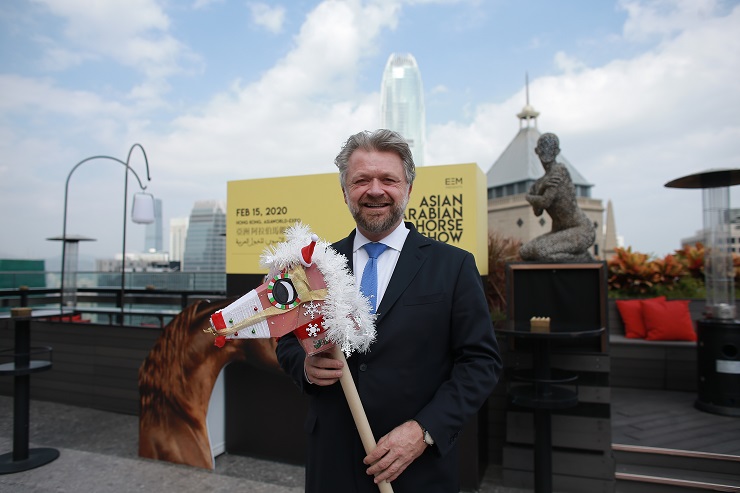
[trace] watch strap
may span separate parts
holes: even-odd
[[[431,446],[435,444],[434,440],[429,432],[421,423],[416,420],[410,420],[415,422],[418,424],[422,431],[422,438],[423,442],[429,446]]]

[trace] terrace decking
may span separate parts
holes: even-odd
[[[740,457],[740,418],[719,415],[700,411],[694,407],[695,393],[672,391],[659,391],[624,388],[612,388],[612,442],[619,444],[685,450],[709,453],[734,455]],[[740,476],[740,462],[738,462],[738,473]]]
[[[715,491],[740,492],[740,418],[708,413],[694,408],[695,393],[689,392],[624,388],[612,388],[612,442],[617,465],[617,493]]]

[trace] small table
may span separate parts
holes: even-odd
[[[533,361],[531,371],[518,371],[511,379],[530,384],[510,388],[509,397],[512,404],[534,410],[534,476],[536,493],[550,493],[552,489],[552,464],[551,411],[557,409],[565,409],[576,406],[578,402],[577,380],[578,374],[551,369],[551,342],[585,338],[599,337],[606,329],[581,326],[573,326],[573,330],[554,330],[547,332],[533,332],[519,323],[509,321],[497,324],[495,332],[513,340],[519,339],[531,341]]]
[[[29,449],[30,378],[30,374],[45,371],[51,369],[51,347],[34,348],[30,347],[30,319],[36,317],[47,317],[52,314],[47,310],[40,310],[35,314],[31,309],[13,308],[11,314],[15,331],[15,347],[10,357],[13,361],[0,364],[0,376],[14,376],[14,408],[13,451],[5,454],[0,455],[0,474],[5,474],[26,471],[46,464],[58,458],[59,454],[58,450],[50,448],[41,448]],[[32,357],[44,357],[47,359],[32,359]],[[59,315],[59,311],[54,314]]]

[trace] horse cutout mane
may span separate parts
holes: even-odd
[[[231,361],[243,361],[268,371],[282,373],[275,354],[276,341],[272,339],[237,339],[222,348],[215,348],[213,338],[203,330],[209,323],[210,314],[232,303],[233,298],[212,302],[202,300],[192,303],[179,314],[165,327],[139,370],[140,411],[139,416],[139,456],[210,469],[214,467],[206,420],[209,402],[213,387],[222,368]]]

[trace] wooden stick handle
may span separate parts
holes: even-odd
[[[340,382],[351,411],[355,424],[360,435],[361,441],[367,454],[371,453],[375,448],[377,444],[374,437],[356,387],[350,371],[345,357],[339,346],[335,346],[334,351],[335,358],[340,360],[344,365]],[[381,493],[394,493],[390,483],[383,481],[377,485]]]

